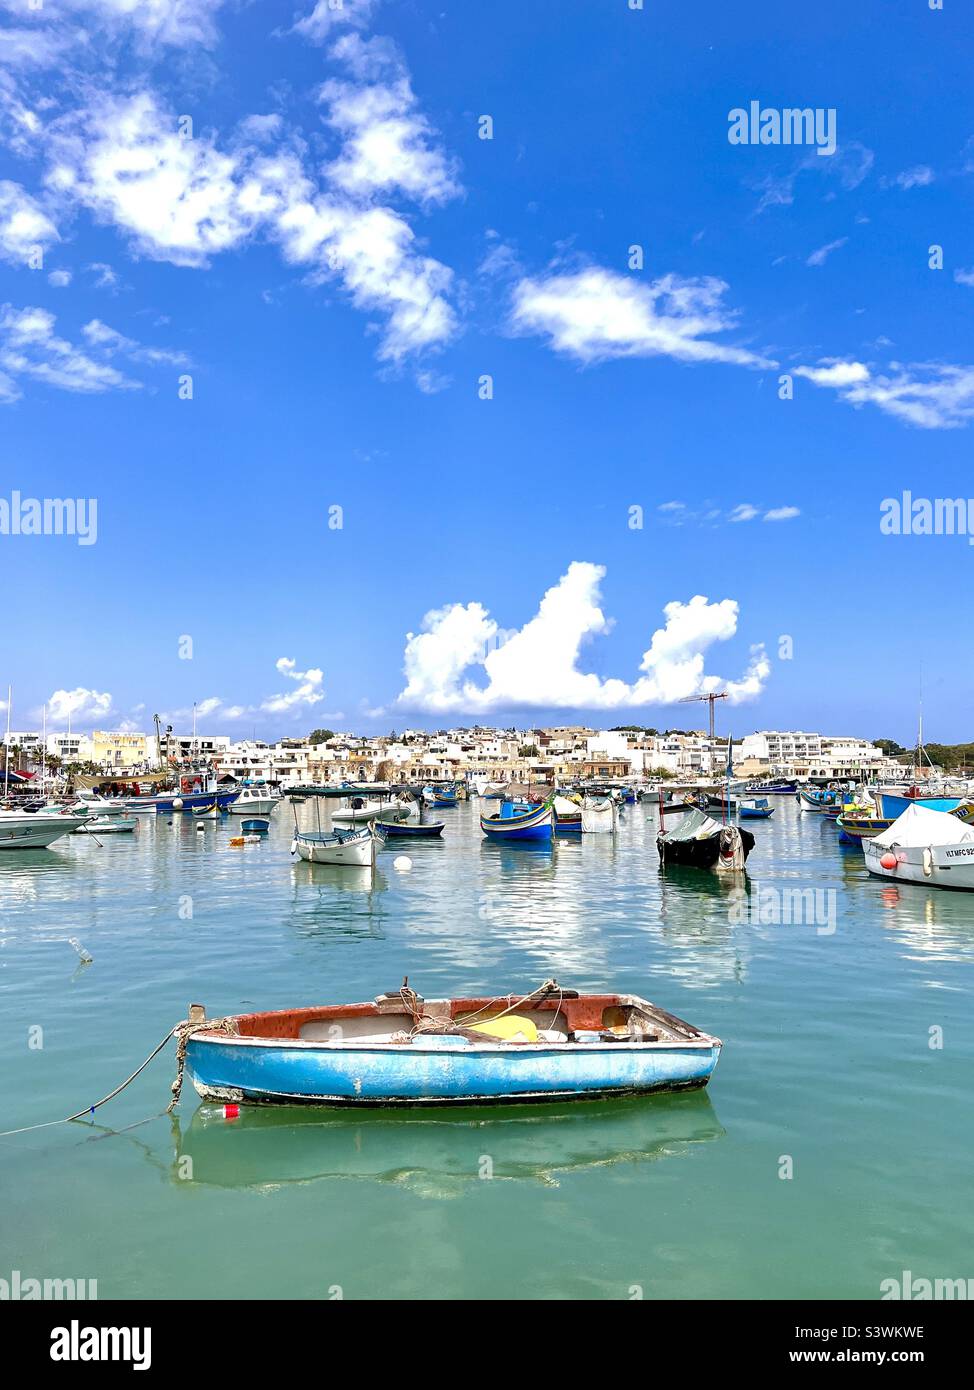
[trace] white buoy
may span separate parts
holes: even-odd
[[[182,811],[184,803],[181,797],[176,797],[173,801],[172,805],[174,811]]]
[[[393,868],[399,872],[409,872],[412,867],[412,861],[407,855],[400,855],[395,858],[393,862]]]

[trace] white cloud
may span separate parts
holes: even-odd
[[[71,691],[60,689],[53,692],[47,702],[48,722],[54,724],[66,724],[69,718],[76,726],[79,722],[88,721],[97,722],[106,718],[112,712],[112,697],[110,693],[78,687]]]
[[[55,288],[65,288],[70,285],[73,277],[71,271],[64,269],[58,269],[51,272],[48,276],[48,283]]]
[[[97,393],[114,389],[138,389],[141,383],[129,379],[109,363],[96,359],[55,333],[55,316],[48,311],[35,307],[16,308],[7,304],[0,307],[0,367],[11,379],[20,376],[30,377],[57,388],[80,393]]]
[[[107,98],[87,114],[83,131],[62,134],[56,145],[57,159],[48,180],[57,193],[81,202],[101,221],[112,223],[130,235],[137,253],[183,266],[204,266],[211,255],[238,245],[253,231],[256,219],[240,190],[238,157],[219,152],[205,132],[183,139],[175,124],[148,90],[126,98]]]
[[[846,387],[867,380],[869,376],[869,369],[863,364],[857,361],[845,361],[834,359],[822,359],[821,365],[811,368],[801,366],[794,369],[794,374],[808,379],[821,386]]]
[[[419,110],[407,75],[396,51],[383,39],[364,40],[357,34],[347,34],[332,48],[332,55],[347,63],[355,75],[386,78],[368,85],[334,80],[324,83],[317,96],[327,106],[327,121],[344,137],[340,156],[325,168],[330,181],[356,198],[397,190],[423,205],[444,202],[461,192],[456,179],[456,164],[436,144],[435,132]]]
[[[141,388],[142,383],[128,377],[109,360],[118,353],[133,361],[154,366],[183,366],[189,362],[184,353],[143,346],[94,318],[81,329],[88,349],[79,348],[56,333],[56,317],[46,309],[30,306],[20,309],[7,304],[0,307],[0,364],[5,378],[0,381],[0,401],[19,399],[20,392],[13,380],[16,376],[33,378],[56,388],[83,393],[95,393],[118,389],[133,390]]]
[[[646,283],[596,266],[573,273],[557,273],[520,280],[514,290],[512,325],[519,331],[546,335],[552,347],[586,363],[622,357],[668,356],[682,362],[728,362],[752,367],[773,365],[764,358],[743,348],[712,341],[712,335],[735,328],[735,317],[722,303],[728,285],[713,276],[689,279],[670,274]]]
[[[838,182],[844,191],[854,191],[868,177],[874,162],[874,154],[870,149],[855,141],[848,141],[839,145],[834,155],[826,159],[819,158],[817,151],[809,154],[785,175],[769,175],[755,185],[761,196],[755,212],[760,213],[771,207],[793,205],[795,198],[795,186],[801,174],[812,172],[822,175],[832,182]]]
[[[294,659],[281,657],[277,660],[276,667],[280,673],[296,683],[295,689],[267,697],[259,706],[262,711],[277,713],[284,712],[303,707],[310,707],[320,702],[323,698],[322,684],[323,672],[317,668],[310,668],[306,671],[298,671]]]
[[[315,43],[325,43],[338,26],[349,26],[353,28],[364,28],[368,23],[379,0],[332,0],[316,0],[314,7],[308,14],[296,21],[293,29]]]
[[[728,519],[733,523],[750,521],[758,515],[758,509],[752,504],[745,504],[741,503],[734,507],[730,513]]]
[[[762,521],[769,522],[775,522],[793,519],[800,515],[800,509],[795,506],[787,505],[765,511]]]
[[[805,265],[817,267],[823,265],[829,256],[836,250],[848,243],[848,237],[841,237],[821,247],[809,255]]]
[[[974,366],[958,366],[947,364],[891,364],[885,371],[875,372],[863,363],[825,359],[825,367],[795,368],[795,374],[805,377],[820,386],[831,386],[839,392],[840,398],[855,406],[871,404],[902,421],[920,428],[945,429],[965,427],[974,416]]]
[[[974,268],[968,269],[961,268],[954,271],[954,281],[965,286],[974,288]]]
[[[131,33],[143,50],[154,46],[187,47],[197,44],[208,46],[216,41],[215,17],[224,0],[63,0],[64,9],[76,13],[86,25],[99,24],[118,34]]]
[[[731,638],[737,630],[738,606],[732,599],[713,603],[698,594],[687,603],[673,602],[664,607],[665,625],[655,632],[640,665],[641,675],[632,683],[581,671],[578,666],[582,645],[610,631],[611,623],[601,610],[600,587],[605,568],[577,560],[544,596],[534,617],[505,641],[494,620],[480,603],[454,604],[426,613],[420,633],[408,633],[403,663],[407,684],[397,699],[398,706],[435,714],[461,711],[482,714],[501,709],[534,708],[609,709],[672,701],[723,686],[722,678],[705,673],[705,652],[714,642]],[[732,683],[732,698],[739,701],[759,692],[770,670],[763,648],[754,647],[743,680]],[[479,686],[467,674],[472,667],[482,667],[487,683]]]
[[[58,232],[53,222],[37,201],[20,184],[7,180],[0,180],[0,258],[14,265],[26,266],[29,255],[36,249],[45,250],[59,240]]]
[[[907,191],[917,187],[924,187],[933,183],[935,179],[934,171],[928,166],[918,165],[897,174],[891,181],[900,188]]]

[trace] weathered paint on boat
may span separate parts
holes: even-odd
[[[580,1099],[706,1086],[717,1063],[722,1043],[633,995],[581,996],[572,1000],[556,995],[538,1005],[550,1021],[573,1017],[580,1021],[565,1026],[564,1041],[499,1042],[451,1032],[418,1033],[404,1042],[400,1016],[390,1017],[376,1003],[243,1016],[233,1021],[237,1034],[201,1028],[188,1036],[184,1061],[197,1091],[204,1099],[247,1103],[359,1105],[430,1105]],[[607,1041],[599,1035],[604,1018],[648,1009],[655,1033],[652,1040],[632,1035]],[[459,1020],[486,1004],[484,1000],[454,1000],[425,1005],[449,1009],[445,1017]],[[597,1025],[590,1031],[580,1026],[587,1021]]]

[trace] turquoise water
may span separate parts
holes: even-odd
[[[281,806],[266,843],[230,849],[231,824],[143,818],[136,836],[64,839],[49,851],[0,854],[0,1129],[43,1122],[82,1108],[129,1074],[195,1000],[212,1014],[369,998],[408,979],[424,995],[524,992],[552,975],[571,988],[636,991],[725,1040],[723,1056],[708,1091],[611,1103],[401,1114],[261,1110],[229,1123],[186,1088],[175,1118],[164,1114],[174,1069],[172,1046],[94,1120],[0,1139],[0,1276],[97,1279],[98,1297],[439,1298],[878,1297],[884,1278],[969,1277],[974,1218],[970,1190],[974,898],[868,879],[858,850],[839,847],[835,828],[778,797],[772,822],[752,822],[750,918],[722,879],[689,871],[659,876],[653,807],[627,808],[617,837],[594,836],[544,852],[484,844],[474,803],[446,811],[444,842],[382,850],[376,874],[297,863],[289,857],[291,810]],[[758,920],[756,883],[768,918],[781,887],[822,889],[815,922],[791,925]],[[391,867],[399,853],[413,860],[408,874]],[[299,809],[304,825],[314,825],[313,802]],[[85,965],[69,937],[93,958]]]

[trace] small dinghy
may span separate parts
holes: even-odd
[[[866,869],[872,874],[889,879],[948,889],[974,891],[974,828],[951,813],[911,804],[889,828],[862,842]]]
[[[548,980],[530,995],[425,1000],[405,985],[370,1002],[248,1014],[207,1021],[202,1006],[193,1005],[181,1036],[186,1068],[199,1095],[209,1101],[256,1104],[379,1105],[429,1105],[561,1101],[702,1087],[708,1083],[719,1057],[722,1042],[637,996],[628,994],[580,994]]]
[[[754,843],[754,837],[750,832],[730,824],[722,825],[700,809],[692,809],[682,816],[672,829],[667,829],[656,836],[661,865],[667,866],[672,864],[724,871],[742,870]]]
[[[74,833],[85,834],[92,834],[96,836],[115,833],[134,833],[138,825],[137,816],[106,815],[97,817],[78,826]]]
[[[386,838],[435,838],[441,836],[446,822],[438,822],[392,821],[380,817],[375,820],[374,824],[377,830]]]
[[[375,861],[376,844],[378,838],[370,826],[358,830],[346,831],[339,829],[329,832],[306,832],[296,830],[291,845],[291,854],[297,853],[301,859],[311,863],[362,867],[373,865]]]

